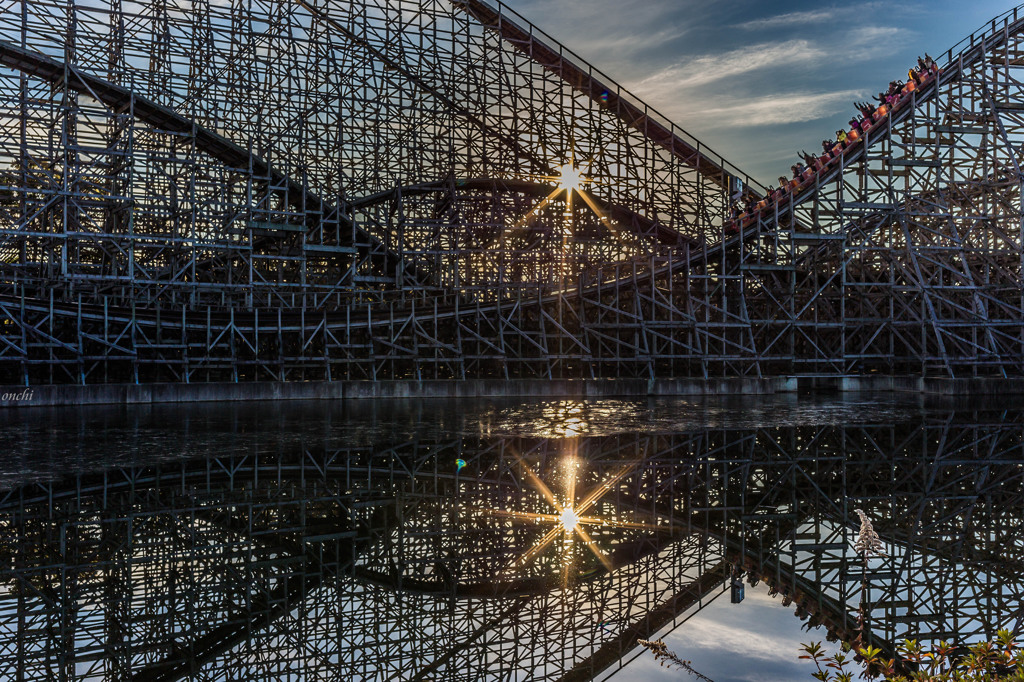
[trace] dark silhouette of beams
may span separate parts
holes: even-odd
[[[326,202],[309,188],[277,170],[264,160],[223,136],[172,110],[126,89],[49,57],[0,40],[0,64],[53,83],[66,83],[71,89],[95,98],[114,111],[129,113],[142,122],[155,128],[193,136],[199,149],[229,167],[250,170],[254,178],[267,177],[272,185],[286,186],[288,199],[294,205],[305,210],[306,217],[319,214],[322,221],[335,220],[350,229],[354,226],[343,210]],[[399,255],[385,248],[379,239],[357,226],[354,232],[358,240],[383,254],[389,274],[404,266],[416,277],[415,270],[403,262]]]

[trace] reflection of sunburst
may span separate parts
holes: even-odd
[[[564,496],[561,501],[520,456],[513,454],[529,482],[553,509],[555,513],[537,513],[500,510],[488,510],[488,514],[534,523],[551,523],[552,527],[508,568],[513,569],[525,568],[558,539],[562,539],[562,548],[566,556],[562,566],[566,569],[566,578],[569,565],[568,559],[577,536],[609,572],[615,569],[610,559],[594,540],[587,528],[594,526],[621,528],[631,528],[662,531],[667,530],[664,526],[625,521],[615,518],[605,518],[587,514],[593,507],[638,465],[639,461],[625,465],[604,481],[578,498],[576,492],[580,463],[574,455],[566,455],[560,462],[564,479]]]

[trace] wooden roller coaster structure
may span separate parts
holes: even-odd
[[[241,7],[195,1],[185,13],[173,1],[65,4],[6,0],[0,24],[0,384],[471,379],[833,376],[1020,377],[1024,372],[1024,305],[1020,162],[1024,133],[1024,94],[1017,80],[1024,60],[1021,8],[1007,11],[937,60],[942,69],[788,196],[738,225],[728,219],[731,201],[766,194],[756,182],[503,5],[478,0],[251,3]]]

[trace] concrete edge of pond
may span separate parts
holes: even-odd
[[[1024,378],[966,378],[962,379],[878,376],[814,377],[726,378],[707,380],[681,379],[493,380],[281,382],[112,384],[76,385],[0,386],[0,408],[118,404],[147,404],[245,401],[384,399],[539,398],[621,398],[687,396],[755,396],[804,391],[854,393],[892,392],[954,397],[966,395],[987,396],[1024,395]]]

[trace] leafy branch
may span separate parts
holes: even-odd
[[[659,664],[670,668],[675,667],[684,670],[690,674],[705,682],[713,682],[712,680],[693,668],[690,661],[684,660],[667,648],[666,644],[661,640],[651,641],[638,638],[637,642],[652,652]]]

